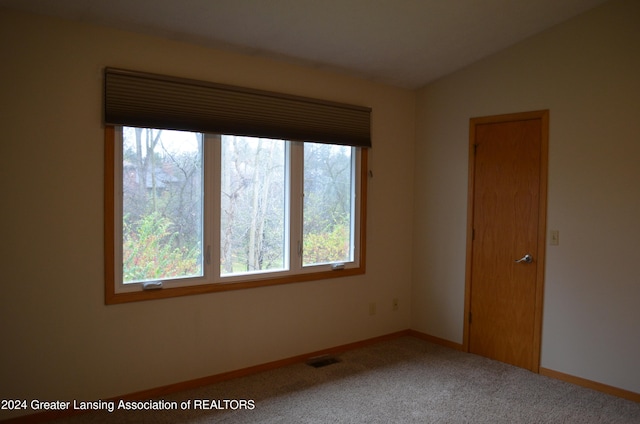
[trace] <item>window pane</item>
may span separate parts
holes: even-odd
[[[345,262],[353,260],[352,244],[353,234],[353,204],[352,200],[353,186],[353,147],[311,143],[304,143],[304,186],[303,227],[303,266],[339,262]]]
[[[203,195],[202,138],[201,134],[189,132],[123,127],[123,190],[122,199],[123,203],[122,238],[123,284],[152,280],[203,276],[202,254],[203,238]]]
[[[221,222],[220,245],[220,272],[223,277],[235,274],[282,270],[286,267],[286,232],[285,228],[288,224],[286,216],[287,187],[286,178],[286,155],[285,142],[281,140],[233,136],[221,136]]]

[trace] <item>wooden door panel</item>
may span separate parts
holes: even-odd
[[[468,347],[471,352],[528,369],[534,369],[535,330],[537,269],[535,256],[538,252],[542,124],[540,119],[524,119],[515,121],[476,123],[474,138],[473,195],[470,300],[470,315]],[[534,256],[534,263],[515,263],[526,254]]]

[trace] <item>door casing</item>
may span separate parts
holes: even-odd
[[[533,253],[536,259],[534,264],[537,268],[535,294],[532,363],[531,371],[538,373],[540,368],[543,300],[544,296],[544,274],[546,231],[547,192],[548,152],[549,111],[545,110],[472,118],[470,122],[469,131],[469,156],[467,232],[466,255],[465,302],[464,307],[463,350],[468,352],[470,348],[471,291],[472,285],[474,213],[475,143],[476,126],[489,123],[497,123],[518,121],[534,119],[540,119],[541,124],[539,197],[538,220],[537,251]]]

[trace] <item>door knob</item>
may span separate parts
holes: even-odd
[[[518,260],[515,260],[516,263],[523,263],[521,262],[527,263],[531,263],[533,260],[532,256],[528,254],[527,254],[520,259]]]

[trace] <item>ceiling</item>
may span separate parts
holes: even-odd
[[[76,21],[101,25],[260,56],[268,57],[341,72],[400,87],[417,88],[594,7],[605,0],[0,0],[0,7],[56,16]]]

